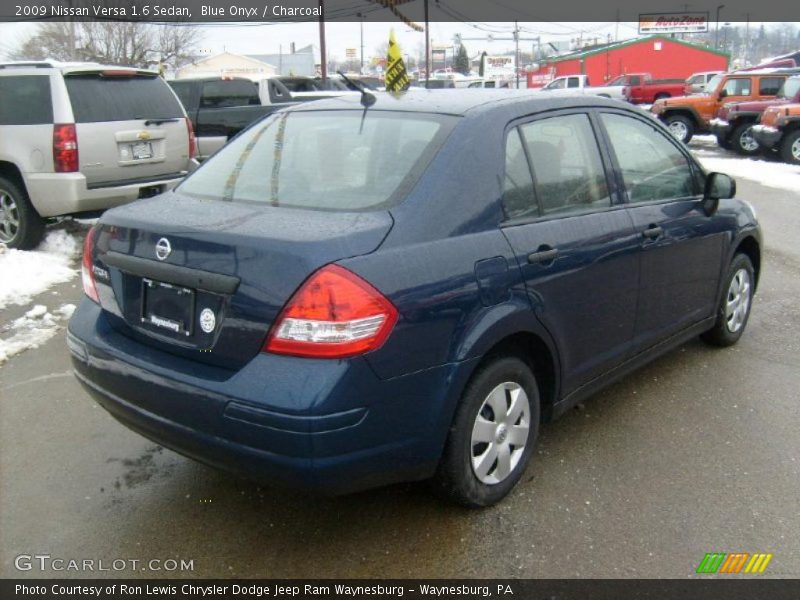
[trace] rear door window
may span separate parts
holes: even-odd
[[[529,164],[520,136],[518,129],[514,129],[509,132],[506,143],[505,156],[505,167],[503,191],[503,203],[507,219],[523,219],[539,216],[539,207],[535,201],[532,177]]]
[[[568,88],[579,88],[580,86],[580,82],[579,78],[575,77],[570,77],[568,81]]]
[[[71,74],[64,77],[76,123],[89,123],[122,121],[146,119],[165,119],[180,118],[184,116],[183,108],[169,86],[160,76],[105,76],[101,74]]]
[[[203,83],[203,88],[200,106],[202,108],[226,108],[253,105],[260,105],[257,83],[245,80],[220,80],[218,81],[211,81]]]
[[[536,191],[544,215],[564,215],[612,206],[605,171],[595,135],[588,116],[584,114],[572,114],[541,119],[521,126],[522,136],[532,165]]]
[[[24,125],[49,124],[53,122],[53,116],[49,76],[37,75],[35,76],[10,76],[0,77],[0,125]]]
[[[762,77],[759,82],[759,94],[763,96],[773,96],[777,94],[786,79],[779,77]]]

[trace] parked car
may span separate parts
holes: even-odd
[[[156,72],[123,67],[43,61],[34,62],[0,63],[0,241],[12,248],[29,249],[37,246],[43,235],[47,219],[58,216],[93,213],[130,201],[155,195],[175,186],[193,166],[194,140],[191,125],[178,99]]]
[[[754,155],[760,152],[762,148],[752,133],[753,126],[757,124],[764,110],[773,106],[779,107],[791,103],[800,103],[800,76],[794,76],[786,79],[774,99],[748,102],[726,103],[719,109],[715,118],[711,120],[710,125],[711,130],[715,135],[720,146],[727,149],[732,149],[743,155]]]
[[[556,78],[542,88],[537,88],[537,91],[546,92],[552,95],[562,95],[585,94],[621,100],[623,99],[624,80],[619,78],[605,86],[592,86],[587,75],[571,75]]]
[[[769,107],[763,113],[759,124],[755,125],[752,130],[753,135],[759,144],[766,149],[777,151],[785,162],[792,164],[800,165],[800,103]]]
[[[683,95],[688,95],[702,93],[706,93],[708,84],[716,77],[724,73],[724,71],[707,71],[692,74],[686,81]]]
[[[198,159],[203,160],[219,149],[232,137],[253,122],[285,105],[294,101],[289,91],[284,86],[279,86],[267,96],[272,100],[263,105],[259,91],[259,85],[248,78],[211,76],[169,81],[169,84],[179,97],[192,122],[197,139]]]
[[[629,81],[623,89],[623,95],[625,100],[634,104],[651,104],[657,100],[684,95],[685,81],[681,79],[654,79],[647,73],[635,74],[629,77]]]
[[[696,133],[706,133],[710,131],[710,121],[724,103],[740,102],[754,100],[772,99],[776,96],[785,79],[792,73],[784,70],[768,70],[764,71],[736,72],[721,76],[713,89],[709,93],[658,100],[651,106],[651,112],[664,122],[675,137],[687,144]]]
[[[444,495],[469,506],[489,506],[504,497],[521,477],[533,453],[541,421],[550,421],[620,376],[696,336],[723,347],[737,342],[746,326],[761,267],[761,232],[750,206],[734,197],[735,183],[727,175],[705,172],[689,151],[660,124],[637,109],[601,98],[554,97],[509,90],[460,90],[358,99],[347,97],[293,106],[254,124],[207,161],[171,193],[107,212],[85,238],[83,265],[85,295],[69,324],[67,338],[76,376],[94,398],[118,420],[156,442],[201,461],[267,481],[327,493],[342,493],[398,481],[432,478]]]

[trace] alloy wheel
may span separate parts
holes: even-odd
[[[728,330],[732,333],[738,332],[743,326],[749,310],[751,286],[750,283],[750,276],[747,270],[743,269],[739,269],[735,274],[731,281],[726,299],[725,312],[726,323]]]
[[[14,239],[19,229],[19,212],[15,201],[11,194],[5,190],[0,189],[0,242],[7,243]]]
[[[668,124],[668,128],[674,137],[681,141],[687,138],[688,133],[688,129],[685,123],[681,121],[674,121]]]
[[[748,127],[740,134],[739,141],[740,148],[744,151],[750,153],[755,152],[758,148],[758,143],[755,139],[752,134],[752,127]]]
[[[528,440],[530,428],[530,405],[528,395],[519,384],[512,382],[504,382],[494,388],[488,395],[481,406],[474,423],[470,441],[472,469],[478,480],[487,485],[499,484],[509,476],[522,458]]]
[[[796,161],[800,162],[800,137],[794,141],[791,147],[791,152],[792,156]]]

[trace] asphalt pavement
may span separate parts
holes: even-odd
[[[62,331],[42,347],[14,357],[0,369],[0,570],[2,577],[186,576],[193,577],[691,577],[706,552],[768,552],[774,555],[763,577],[800,577],[800,255],[800,195],[739,180],[739,195],[755,205],[766,235],[763,275],[746,334],[737,346],[722,351],[693,340],[603,392],[543,430],[535,457],[515,491],[500,506],[478,511],[447,505],[430,494],[424,483],[400,485],[334,499],[316,498],[264,487],[218,472],[157,446],[124,428],[91,401],[73,377]],[[94,571],[40,569],[16,557],[37,554],[65,560],[93,560]],[[80,291],[78,279],[55,288],[60,302],[78,302]],[[192,561],[192,571],[171,570],[171,561]],[[23,311],[19,307],[0,314],[0,324]]]

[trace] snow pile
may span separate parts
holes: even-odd
[[[13,356],[31,348],[36,348],[51,338],[60,328],[58,323],[68,320],[76,308],[74,304],[63,304],[51,314],[45,305],[37,304],[23,316],[15,320],[5,329],[11,332],[11,336],[5,339],[0,338],[0,365]]]
[[[31,301],[33,297],[43,292],[53,285],[68,281],[77,274],[75,262],[81,255],[81,239],[63,228],[49,231],[45,239],[36,250],[28,251],[10,249],[0,244],[0,310],[11,304],[23,305]]]
[[[757,182],[763,186],[797,192],[800,188],[800,167],[783,163],[742,158],[711,156],[699,151],[694,153],[707,171],[716,171],[725,173],[735,178],[739,177]]]

